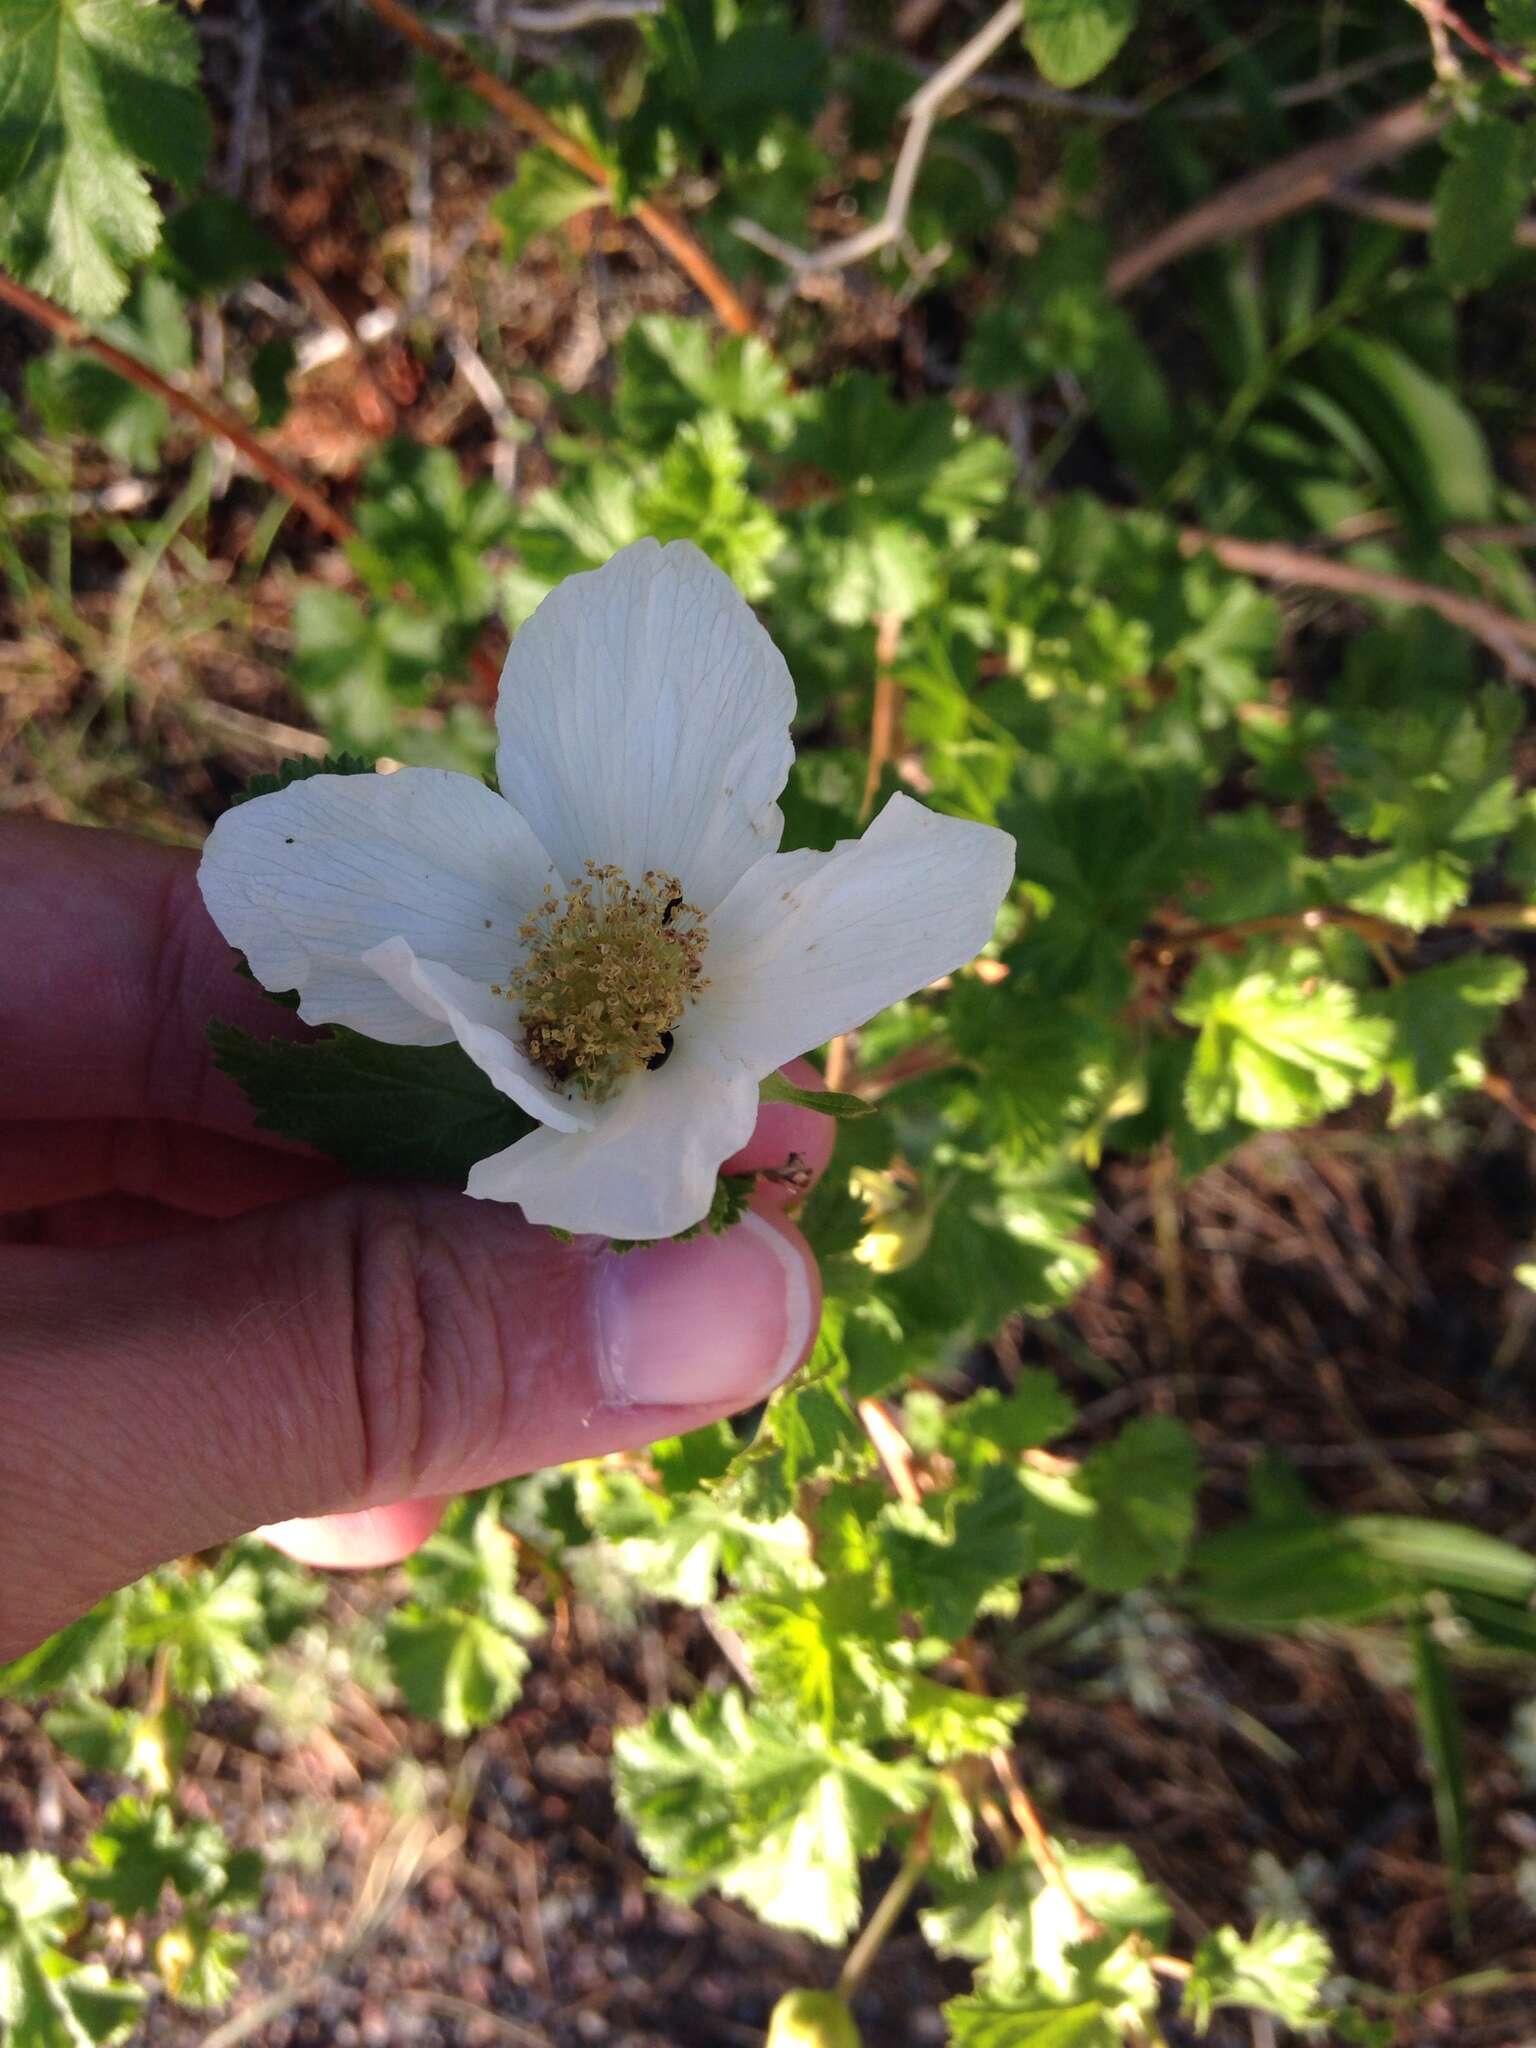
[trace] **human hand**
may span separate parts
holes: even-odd
[[[810,1251],[765,1181],[746,1220],[726,1235],[616,1256],[589,1240],[565,1245],[505,1208],[438,1189],[347,1183],[338,1169],[254,1129],[244,1097],[210,1063],[204,1032],[214,1014],[266,1034],[302,1029],[239,976],[196,891],[194,855],[107,833],[19,820],[0,828],[0,1524],[0,1661],[14,1656],[151,1566],[262,1526],[287,1550],[317,1564],[383,1564],[408,1553],[435,1525],[441,1495],[691,1429],[760,1400],[805,1357],[819,1320],[819,1284]],[[832,1149],[831,1120],[773,1104],[730,1170],[781,1165],[793,1151],[819,1172]]]

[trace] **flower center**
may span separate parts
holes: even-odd
[[[519,930],[527,951],[500,993],[519,1005],[526,1056],[558,1083],[599,1101],[612,1093],[623,1076],[641,1066],[660,1066],[671,1052],[673,1028],[704,986],[700,966],[708,935],[697,909],[685,901],[677,878],[650,870],[634,885],[615,866],[586,863],[585,877],[561,900],[551,890]]]

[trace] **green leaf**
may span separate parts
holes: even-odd
[[[89,1842],[93,1861],[75,1863],[70,1874],[83,1895],[102,1901],[123,1917],[156,1913],[165,1887],[169,1884],[184,1902],[208,1905],[225,1899],[232,1886],[242,1903],[254,1888],[249,1860],[238,1856],[221,1828],[214,1823],[179,1823],[168,1805],[124,1797],[113,1804]],[[259,1891],[259,1857],[254,1886]]]
[[[749,1594],[725,1605],[724,1619],[740,1631],[761,1693],[770,1704],[786,1709],[797,1721],[820,1726],[830,1739],[839,1732],[875,1738],[901,1717],[900,1690],[885,1653],[900,1637],[899,1615],[879,1597],[872,1576],[844,1574],[819,1587],[786,1585],[782,1590]]]
[[[501,1491],[493,1490],[488,1496],[464,1495],[450,1504],[438,1529],[406,1563],[405,1570],[418,1599],[427,1607],[452,1607],[475,1612],[505,1631],[529,1639],[543,1632],[544,1618],[517,1590],[519,1554],[517,1539],[501,1519]]]
[[[1261,1920],[1246,1941],[1234,1928],[1221,1928],[1202,1940],[1193,1957],[1193,1969],[1184,1989],[1183,2008],[1203,2033],[1218,2009],[1236,2006],[1267,2014],[1300,2031],[1320,2026],[1326,2016],[1319,1997],[1333,1964],[1328,1944],[1316,1928],[1303,1921]]]
[[[1500,1012],[1520,995],[1526,981],[1523,965],[1507,956],[1473,954],[1413,973],[1369,999],[1371,1011],[1389,1021],[1393,1035],[1384,1070],[1393,1090],[1392,1124],[1396,1125],[1413,1116],[1442,1113],[1448,1095],[1480,1085],[1487,1072],[1480,1046],[1497,1024]]]
[[[142,1581],[132,1591],[128,1637],[130,1648],[140,1656],[166,1651],[172,1685],[183,1698],[198,1701],[234,1690],[257,1675],[270,1640],[259,1575],[252,1563],[231,1561],[229,1552],[218,1569],[199,1569],[186,1573],[169,1569]]]
[[[934,1765],[946,1765],[968,1756],[983,1756],[1000,1746],[1010,1746],[1017,1723],[1026,1711],[1027,1701],[1021,1696],[998,1698],[942,1685],[920,1674],[908,1674],[902,1680],[905,1732],[916,1748]]]
[[[229,2003],[239,1985],[239,1967],[251,1948],[249,1936],[213,1923],[203,1914],[193,1912],[162,1933],[155,1947],[155,1959],[171,1998],[186,2008],[203,2012]]]
[[[1441,921],[1470,894],[1472,867],[1466,859],[1451,852],[1415,852],[1410,849],[1390,849],[1362,857],[1340,857],[1330,865],[1329,880],[1339,899],[1351,907],[1377,915],[1420,932]]]
[[[1415,524],[1435,528],[1458,522],[1493,518],[1497,504],[1496,482],[1486,440],[1477,420],[1448,385],[1430,374],[1407,352],[1382,336],[1339,328],[1330,333],[1305,357],[1305,374],[1349,413],[1394,488],[1405,516]]]
[[[87,351],[59,348],[27,365],[26,389],[53,434],[85,434],[128,467],[152,473],[159,465],[162,444],[170,425],[170,412],[164,400],[128,381]],[[168,278],[152,273],[139,277],[124,308],[101,328],[102,334],[129,355],[174,379],[191,365],[191,332],[181,295]]]
[[[488,555],[511,538],[516,522],[515,507],[488,475],[468,482],[452,452],[396,437],[384,443],[367,466],[355,516],[360,538],[350,552],[378,597],[388,597],[403,578],[439,626],[476,627],[495,607],[498,588]]]
[[[1439,275],[1453,291],[1466,291],[1490,284],[1513,252],[1515,233],[1531,193],[1533,157],[1526,131],[1483,110],[1474,124],[1451,142],[1452,153],[1437,184],[1431,249]]]
[[[729,1571],[744,1587],[779,1584],[784,1578],[810,1577],[806,1524],[777,1504],[769,1516],[753,1516],[736,1505],[729,1484],[718,1493],[691,1492],[672,1499],[649,1488],[635,1474],[614,1468],[587,1468],[578,1476],[578,1495],[583,1516],[595,1535],[611,1546],[617,1565],[649,1593],[699,1608],[714,1603],[720,1571]]]
[[[862,2048],[861,2036],[845,2002],[834,1993],[797,1988],[785,1994],[777,2002],[770,2017],[766,2048]]]
[[[128,1660],[127,1631],[128,1594],[118,1592],[20,1658],[0,1668],[0,1696],[31,1699],[66,1689],[85,1691],[109,1689],[121,1679]]]
[[[153,0],[9,0],[0,23],[0,189],[8,200],[0,222],[0,258],[22,281],[91,320],[113,314],[127,293],[130,267],[154,252],[162,220],[145,171],[189,189],[201,173],[210,137],[209,117],[197,87],[198,49],[192,26],[176,9]]]
[[[778,440],[788,431],[794,413],[786,372],[765,342],[756,336],[719,338],[707,322],[657,314],[641,317],[628,328],[618,346],[618,376],[615,394],[615,421],[621,441],[629,446],[663,453],[680,427],[707,412],[721,413],[749,432],[748,438]]]
[[[833,1091],[802,1088],[790,1083],[781,1073],[775,1072],[760,1082],[760,1100],[764,1103],[787,1103],[841,1120],[857,1119],[876,1113],[878,1105],[859,1096]]]
[[[287,254],[238,201],[222,192],[207,192],[170,216],[165,223],[161,262],[182,291],[190,295],[223,293],[252,278],[281,274],[289,267]]]
[[[1194,1526],[1198,1468],[1193,1442],[1187,1429],[1170,1418],[1153,1416],[1130,1422],[1115,1440],[1093,1453],[1079,1469],[1075,1484],[1097,1510],[1082,1526],[1075,1568],[1086,1584],[1107,1593],[1131,1591],[1155,1576],[1171,1576],[1181,1568]]]
[[[396,1611],[386,1624],[385,1639],[391,1674],[413,1715],[437,1722],[449,1735],[460,1736],[503,1717],[517,1698],[530,1660],[516,1639],[480,1615],[453,1608],[428,1607],[413,1603]]]
[[[1470,1938],[1467,1886],[1468,1850],[1468,1815],[1466,1769],[1461,1719],[1449,1666],[1425,1616],[1421,1613],[1410,1622],[1409,1635],[1413,1656],[1415,1705],[1420,1736],[1430,1773],[1439,1839],[1448,1874],[1453,1918],[1462,1942]]]
[[[298,349],[289,337],[279,337],[261,343],[252,354],[249,373],[257,402],[256,426],[264,432],[281,424],[289,409],[289,383],[298,365]]]
[[[1072,88],[1082,85],[1103,70],[1118,52],[1135,26],[1140,0],[1030,0],[1025,10],[1024,38],[1032,56],[1046,78],[1056,86]]]
[[[1417,1585],[1474,1592],[1509,1600],[1536,1601],[1536,1557],[1497,1537],[1461,1524],[1407,1516],[1372,1515],[1348,1517],[1339,1526],[1374,1559]]]
[[[256,797],[271,794],[295,782],[306,780],[318,775],[353,775],[374,773],[374,764],[357,755],[343,753],[321,757],[292,757],[284,759],[275,771],[255,773],[231,799],[232,804],[242,803]]]
[[[516,263],[532,240],[555,229],[573,216],[608,203],[609,193],[547,149],[536,145],[521,155],[514,180],[492,200],[491,212],[503,232],[505,255]]]
[[[300,590],[293,609],[294,651],[292,681],[332,740],[374,753],[386,751],[398,741],[401,708],[424,702],[433,678],[449,667],[449,636],[442,621],[424,616],[398,601],[365,605],[350,592],[309,583]]]
[[[1194,1555],[1195,1597],[1202,1612],[1217,1625],[1245,1628],[1284,1628],[1315,1620],[1349,1624],[1403,1610],[1405,1603],[1427,1591],[1440,1590],[1518,1604],[1536,1599],[1536,1558],[1497,1538],[1457,1524],[1403,1516],[1356,1516],[1333,1521],[1308,1520],[1292,1526],[1262,1518],[1203,1541]]]
[[[954,1489],[916,1504],[891,1504],[879,1519],[880,1547],[889,1568],[893,1598],[928,1630],[951,1640],[968,1633],[980,1604],[995,1592],[1010,1592],[1024,1574],[1036,1566],[1038,1552],[1023,1481],[1013,1468],[999,1463],[984,1468],[974,1489]]]
[[[769,566],[785,547],[786,529],[747,482],[748,459],[734,423],[722,413],[706,413],[678,427],[653,479],[636,494],[636,516],[643,530],[664,542],[689,538],[716,562],[750,599],[765,596],[772,587]]]
[[[75,1891],[53,1858],[33,1853],[0,1857],[0,2034],[9,2048],[81,2048],[124,2040],[138,2021],[144,1995],[135,1985],[112,1982],[98,1966],[80,1966],[61,1947],[80,1911]]]
[[[1378,1084],[1392,1034],[1383,1019],[1363,1011],[1353,990],[1294,961],[1284,975],[1268,969],[1248,971],[1226,960],[1207,955],[1190,979],[1175,1012],[1180,1019],[1200,1029],[1186,1084],[1186,1109],[1196,1130],[1214,1131],[1233,1118],[1262,1129],[1283,1129],[1312,1122]]]
[[[828,1743],[817,1729],[801,1727],[733,1692],[703,1696],[691,1710],[668,1709],[637,1729],[622,1731],[615,1740],[615,1783],[619,1804],[647,1855],[687,1896],[711,1886],[745,1903],[771,1925],[794,1928],[835,1943],[849,1933],[860,1912],[859,1863],[878,1848],[893,1821],[920,1808],[934,1793],[934,1775],[915,1762],[885,1763],[851,1742]]]
[[[358,1175],[435,1182],[462,1189],[475,1162],[504,1149],[536,1127],[532,1119],[501,1094],[458,1046],[397,1048],[337,1027],[310,1043],[260,1039],[217,1020],[207,1027],[215,1064],[245,1091],[261,1128],[312,1146]]]
[[[1099,2000],[1077,2001],[1065,2006],[1057,2002],[1044,2003],[1038,1995],[1019,2000],[983,1993],[950,2001],[943,2007],[953,2048],[1121,2048],[1125,2037]]]

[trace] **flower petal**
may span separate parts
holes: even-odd
[[[390,938],[402,937],[416,953],[486,986],[507,974],[518,951],[517,930],[555,873],[525,820],[471,776],[427,768],[406,768],[386,776],[316,776],[233,807],[220,818],[207,843],[198,875],[204,901],[224,937],[244,952],[256,978],[268,989],[300,991],[300,1016],[312,1023],[337,1022],[389,1043],[445,1044],[454,1033],[359,964],[364,954]]]
[[[711,919],[706,965],[710,981],[689,1029],[725,1056],[739,1058],[760,1078],[800,1052],[861,1024],[881,1009],[972,959],[991,938],[996,915],[1014,874],[1014,842],[999,829],[934,813],[900,793],[893,796],[860,840],[842,842],[829,853],[801,852],[769,856],[745,875]]]
[[[406,939],[392,938],[363,955],[363,965],[377,975],[398,997],[427,1018],[441,1024],[498,1089],[534,1117],[562,1132],[590,1129],[594,1117],[586,1106],[576,1109],[568,1097],[552,1088],[546,1075],[525,1057],[508,1033],[518,1025],[517,1012],[506,999],[440,963],[418,959]]]
[[[526,818],[569,882],[579,877],[584,862],[612,863],[635,881],[649,868],[678,876],[688,899],[707,913],[756,859],[776,848],[783,823],[775,801],[790,771],[794,689],[783,658],[729,579],[690,543],[643,540],[621,551],[600,569],[571,576],[548,595],[516,635],[503,670],[498,707],[498,775],[503,796]]]
[[[473,1167],[465,1192],[478,1198],[519,1203],[529,1221],[576,1232],[623,1238],[662,1238],[692,1227],[708,1215],[720,1163],[745,1143],[756,1121],[758,1085],[739,1064],[674,1055],[664,1068],[636,1076],[624,1091],[598,1111],[592,1130],[569,1135],[543,1128]]]

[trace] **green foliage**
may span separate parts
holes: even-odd
[[[439,1722],[449,1734],[461,1735],[504,1716],[518,1696],[529,1661],[521,1643],[543,1632],[543,1616],[517,1592],[517,1544],[499,1518],[499,1501],[494,1494],[484,1503],[469,1496],[455,1503],[439,1529],[407,1564],[412,1597],[390,1617],[384,1640],[390,1671],[411,1712]]]
[[[265,1040],[216,1021],[208,1027],[215,1063],[246,1092],[261,1127],[315,1148],[360,1175],[431,1181],[461,1188],[475,1162],[505,1148],[534,1128],[533,1121],[502,1094],[459,1047],[392,1047],[337,1026],[311,1041]]]
[[[28,394],[53,433],[88,436],[128,466],[154,472],[171,421],[165,401],[138,388],[84,351],[59,349],[27,366]],[[191,366],[191,334],[181,295],[168,277],[150,273],[140,276],[122,309],[101,327],[102,334],[128,354],[173,378]]]
[[[852,1927],[859,1911],[858,1867],[896,1817],[917,1811],[931,1791],[931,1775],[916,1763],[885,1763],[856,1743],[831,1743],[732,1692],[705,1698],[691,1711],[671,1708],[615,1740],[615,1779],[620,1805],[644,1848],[686,1897],[709,1885],[743,1901],[769,1923],[836,1940]]]
[[[1083,84],[1103,70],[1119,51],[1136,23],[1140,0],[1034,0],[1025,10],[1024,36],[1029,52],[1046,78],[1058,86],[1073,88]]]
[[[1529,200],[1536,163],[1526,131],[1512,123],[1485,115],[1460,138],[1460,146],[1441,174],[1435,194],[1436,217],[1431,249],[1440,274],[1451,288],[1464,291],[1490,283],[1513,252],[1515,231]]]
[[[0,1858],[0,2021],[13,2048],[80,2048],[125,2040],[133,2028],[144,2000],[136,1986],[111,1981],[98,1966],[77,1964],[63,1946],[79,1912],[74,1888],[52,1857],[31,1853]]]
[[[502,231],[508,259],[514,261],[521,256],[530,241],[563,225],[566,220],[604,203],[604,191],[543,146],[530,149],[521,156],[514,181],[499,194],[491,210]]]
[[[197,88],[198,58],[192,27],[174,7],[150,0],[11,0],[0,26],[0,186],[0,258],[26,283],[92,319],[115,313],[128,291],[130,266],[153,254],[162,220],[146,172],[188,189],[201,173],[209,139],[209,119]]]
[[[1302,950],[1287,955],[1279,968],[1244,972],[1241,965],[1212,954],[1202,961],[1187,987],[1176,1014],[1199,1031],[1189,1069],[1184,1103],[1197,1130],[1213,1132],[1236,1120],[1260,1129],[1284,1129],[1315,1121],[1377,1083],[1391,1042],[1386,1020],[1364,1013],[1352,988],[1323,976],[1318,955]]]
[[[1228,1927],[1206,1937],[1195,1952],[1193,1972],[1185,1984],[1183,2007],[1201,2030],[1208,2028],[1215,2012],[1222,2007],[1239,2006],[1268,2014],[1288,2026],[1304,2031],[1322,2025],[1325,2015],[1319,1996],[1332,1964],[1327,1945],[1317,1931],[1305,1922],[1261,1921],[1247,1940]]]

